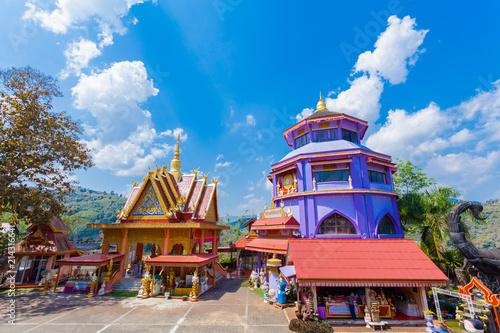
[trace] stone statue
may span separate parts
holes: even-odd
[[[265,269],[261,268],[260,275],[260,284],[261,288],[263,287],[265,280],[265,275],[264,270]]]
[[[475,219],[484,220],[480,215],[483,209],[482,204],[465,201],[454,206],[451,210],[448,216],[448,227],[452,241],[464,256],[466,261],[464,268],[465,268],[467,262],[471,264],[485,276],[479,276],[494,293],[500,290],[493,290],[497,288],[498,281],[500,278],[500,246],[492,249],[478,249],[465,237],[465,233],[461,230],[460,215],[467,210],[471,211]]]
[[[312,318],[312,314],[308,305],[304,304],[301,309],[302,319],[305,321],[311,320]]]

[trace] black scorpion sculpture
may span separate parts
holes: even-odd
[[[461,231],[460,224],[461,216],[459,216],[469,208],[474,217],[479,220],[485,220],[479,215],[483,211],[483,207],[481,204],[472,202],[461,202],[452,208],[448,216],[448,227],[450,232],[451,238],[455,245],[461,252],[469,263],[470,263],[481,272],[487,275],[492,275],[496,277],[500,277],[500,247],[489,249],[477,249],[470,241],[466,239],[464,232]]]

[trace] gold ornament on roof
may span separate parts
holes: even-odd
[[[195,175],[195,180],[197,177],[197,175],[199,171],[200,167],[196,168],[198,169],[191,170],[191,173]]]
[[[173,175],[176,181],[178,182],[180,178],[181,174],[180,168],[181,166],[181,162],[179,158],[179,151],[180,133],[177,138],[177,142],[175,150],[174,157],[171,162],[171,166],[170,171]]]
[[[212,179],[211,182],[213,184],[217,184],[220,178],[220,175],[219,177]]]
[[[209,171],[207,174],[200,176],[206,181],[207,178],[210,173]]]
[[[320,93],[320,99],[317,104],[315,112],[317,111],[324,110],[329,110],[326,107],[326,105],[323,99],[322,100],[321,91]]]

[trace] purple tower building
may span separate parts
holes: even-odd
[[[320,96],[315,112],[310,116],[284,131],[284,137],[287,143],[293,150],[271,167],[271,173],[269,177],[273,184],[273,200],[276,206],[282,205],[285,210],[290,210],[300,225],[300,233],[303,238],[404,238],[399,217],[392,175],[396,170],[390,156],[376,152],[362,145],[361,141],[368,128],[367,122],[343,113],[329,111]]]

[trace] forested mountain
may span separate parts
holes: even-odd
[[[70,215],[63,218],[70,228],[73,228],[71,239],[77,234],[79,240],[86,236],[90,239],[95,239],[99,234],[99,229],[86,229],[87,223],[114,223],[116,220],[117,211],[122,209],[126,199],[112,192],[108,193],[77,187],[75,191],[68,199],[66,205],[73,211]],[[484,208],[483,215],[488,218],[488,223],[476,222],[467,222],[471,236],[471,241],[479,248],[483,248],[500,247],[500,199],[493,199],[483,203]],[[242,224],[250,217],[240,217],[227,215],[221,218],[222,224],[233,226],[230,230],[224,232],[220,240],[227,246],[230,242],[234,242],[242,236],[247,230],[240,229]]]
[[[492,199],[482,204],[484,208],[482,216],[487,217],[487,223],[477,222],[467,222],[471,236],[471,240],[474,245],[479,248],[487,248],[500,247],[500,199]]]
[[[69,228],[73,230],[71,238],[72,240],[76,234],[79,240],[86,236],[90,239],[96,238],[101,231],[98,229],[87,229],[86,226],[89,223],[112,223],[116,222],[117,210],[121,210],[125,203],[126,199],[116,194],[112,190],[110,193],[91,190],[89,189],[78,187],[71,196],[67,198],[66,206],[72,211],[69,215],[62,218]]]

